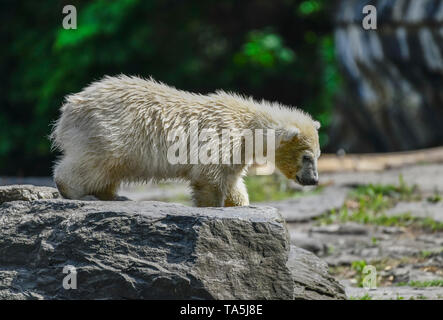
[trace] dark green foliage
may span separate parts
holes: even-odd
[[[47,136],[50,131],[50,123],[58,118],[58,110],[66,94],[77,92],[89,83],[105,75],[130,74],[154,78],[182,89],[207,93],[220,88],[300,107],[310,112],[322,122],[321,140],[324,145],[328,141],[324,131],[328,126],[334,93],[340,83],[334,59],[331,13],[331,1],[323,0],[310,1],[268,0],[243,1],[227,0],[210,1],[134,0],[118,0],[70,1],[78,10],[78,30],[63,30],[62,25],[62,7],[69,3],[58,1],[23,1],[3,0],[0,16],[4,27],[0,32],[2,42],[8,44],[1,49],[0,136],[0,175],[49,175],[51,163],[54,159]]]

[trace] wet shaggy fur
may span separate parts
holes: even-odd
[[[196,206],[240,206],[249,204],[248,195],[243,180],[249,164],[213,164],[170,164],[167,157],[168,148],[175,142],[167,139],[173,131],[187,131],[192,120],[197,120],[199,129],[212,128],[220,137],[222,128],[245,129],[275,129],[277,134],[275,159],[276,165],[288,178],[303,182],[303,177],[316,174],[316,161],[320,154],[317,131],[319,124],[301,110],[263,101],[258,101],[222,91],[207,95],[196,94],[179,90],[153,80],[121,75],[117,77],[106,77],[84,88],[81,92],[67,96],[61,110],[61,116],[55,124],[51,136],[53,147],[59,149],[63,154],[54,167],[54,179],[58,189],[65,198],[80,199],[87,195],[93,195],[102,200],[113,200],[121,182],[157,181],[171,179],[189,180],[193,193],[193,201]],[[307,154],[311,159],[309,168],[303,161]]]

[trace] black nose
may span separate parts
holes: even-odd
[[[306,182],[306,185],[318,185],[318,178],[310,178],[312,179],[308,179],[304,182]]]

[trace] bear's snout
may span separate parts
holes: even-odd
[[[298,176],[297,174],[296,178],[296,182],[304,186],[314,185],[318,185],[319,180],[318,178],[318,174],[316,173],[309,173],[311,174],[302,175]]]

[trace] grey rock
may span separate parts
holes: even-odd
[[[410,271],[408,267],[399,267],[392,270],[392,271],[394,278],[394,283],[398,283],[401,282],[405,283],[409,281],[410,279]]]
[[[414,264],[413,267],[415,269],[413,273],[413,280],[417,280],[422,281],[422,279],[416,279],[422,275],[416,273],[416,271],[423,272],[427,278],[427,274],[432,273],[432,277],[439,276],[437,277],[443,278],[443,252],[438,255],[432,256],[425,261],[421,263]]]
[[[359,255],[365,259],[375,259],[380,256],[380,250],[378,247],[374,247],[372,248],[365,248],[361,249]]]
[[[334,299],[341,298],[342,287],[333,277],[329,275],[327,264],[319,259],[313,259],[313,254],[306,250],[292,246],[289,256],[288,265],[290,266],[294,282],[294,299],[310,299],[314,300],[323,299]],[[312,270],[316,270],[316,272],[312,272]]]
[[[409,282],[410,281],[425,282],[437,280],[439,281],[443,281],[443,278],[441,274],[439,275],[435,273],[431,272],[427,272],[420,270],[416,270],[412,269],[410,272]],[[442,292],[443,294],[443,290],[441,290]]]
[[[441,246],[441,249],[439,251],[443,252],[443,232],[440,232],[438,233],[429,234],[419,235],[417,238],[418,241],[422,241],[423,242],[437,245]]]
[[[350,223],[340,224],[334,224],[322,226],[315,226],[310,229],[311,232],[318,233],[334,234],[341,235],[366,235],[368,232],[367,228],[363,225],[356,223],[348,222]]]
[[[262,203],[260,205],[272,206],[278,209],[287,222],[298,222],[307,221],[320,216],[330,210],[338,208],[342,206],[346,198],[347,193],[349,189],[337,187],[329,187],[317,194],[302,196],[298,198],[272,202]]]
[[[323,182],[333,184],[336,186],[354,186],[368,184],[388,184],[399,185],[399,177],[402,176],[406,184],[411,186],[415,185],[419,186],[420,191],[433,194],[437,190],[443,190],[443,179],[437,178],[443,176],[443,164],[439,163],[440,164],[432,164],[422,165],[420,164],[407,166],[399,168],[375,172],[346,172],[324,173],[321,174],[321,178]]]
[[[358,299],[363,296],[368,295],[374,300],[399,300],[397,299],[406,300],[412,299],[415,300],[425,299],[434,300],[443,300],[443,293],[441,289],[437,287],[423,288],[413,288],[408,286],[388,287],[380,287],[374,290],[367,290],[367,289],[349,286],[346,286],[346,293],[348,298],[353,299]]]
[[[396,227],[392,226],[393,227],[381,227],[379,228],[382,233],[390,235],[401,234],[405,232],[404,228],[400,227]]]
[[[324,259],[330,267],[331,266],[348,266],[352,264],[352,262],[363,259],[359,256],[354,254],[346,253],[342,253],[344,254],[329,256],[325,257]]]
[[[382,254],[393,258],[400,258],[410,256],[416,256],[420,254],[421,250],[418,245],[414,246],[408,245],[408,243],[402,243],[398,244],[394,243],[390,243],[389,246],[383,246],[382,250]]]
[[[434,272],[430,272],[424,271],[416,265],[406,265],[389,270],[384,270],[379,274],[384,277],[388,277],[392,276],[393,282],[396,283],[409,283],[409,286],[411,281],[423,282],[437,280],[442,280],[441,274]]]
[[[10,185],[8,186],[0,186],[0,204],[6,202],[22,200],[25,201],[29,201],[41,199],[56,199],[61,197],[57,189],[50,187],[45,187],[29,185]]]
[[[4,202],[0,207],[0,299],[298,299],[345,299],[344,290],[328,273],[326,264],[309,252],[290,246],[289,236],[284,221],[276,209],[259,207],[225,208],[196,208],[157,202],[137,202],[129,201],[103,202],[54,199],[50,200]],[[64,277],[63,268],[68,265],[75,266],[77,273],[77,289],[65,290],[62,285]]]
[[[312,238],[308,233],[304,233],[294,232],[291,231],[290,234],[291,244],[311,252],[315,254],[320,255],[325,253],[327,249],[327,247],[325,243],[318,239]]]
[[[391,209],[386,212],[387,215],[395,215],[407,213],[410,213],[412,216],[420,218],[430,218],[434,220],[439,222],[443,222],[443,202],[441,201],[436,203],[432,203],[428,201],[422,201],[420,202],[401,202]]]

